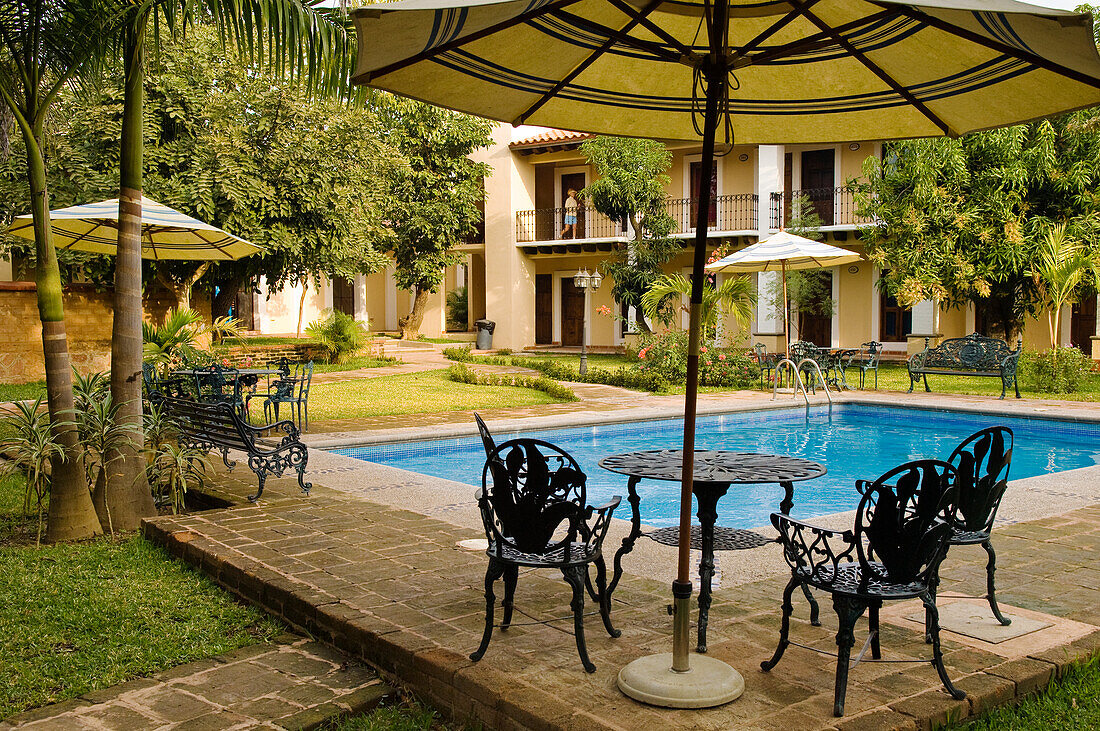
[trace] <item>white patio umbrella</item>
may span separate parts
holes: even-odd
[[[713,272],[742,273],[776,271],[781,271],[783,296],[785,349],[789,351],[789,314],[787,306],[787,271],[831,267],[859,261],[861,257],[858,253],[813,240],[784,231],[780,232],[708,265],[706,269]]]
[[[151,199],[142,197],[142,258],[153,260],[235,260],[262,251],[261,247],[182,213]],[[56,248],[113,256],[116,251],[119,208],[117,198],[94,203],[74,206],[51,211],[50,220]],[[15,218],[7,233],[27,239],[35,239],[31,215],[22,215]]]
[[[917,5],[888,0],[403,0],[354,10],[359,53],[355,82],[492,119],[598,133],[664,139],[702,139],[702,181],[711,178],[716,142],[756,144],[813,143],[951,135],[1014,123],[1100,103],[1100,69],[1089,16],[1040,8],[1009,0],[927,0]],[[711,189],[701,186],[695,242],[684,429],[684,454],[672,656],[641,658],[620,672],[619,685],[628,695],[657,704],[687,707],[720,704],[739,696],[742,678],[714,658],[688,658],[690,528],[700,321]]]

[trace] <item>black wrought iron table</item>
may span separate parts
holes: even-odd
[[[693,492],[698,503],[699,532],[692,530],[692,547],[701,550],[698,632],[697,652],[706,652],[706,633],[710,607],[716,536],[723,549],[753,548],[772,542],[756,533],[739,529],[716,527],[718,501],[732,485],[778,483],[785,492],[779,506],[781,513],[789,513],[793,505],[793,483],[816,478],[826,474],[826,466],[806,459],[782,455],[696,450],[694,459]],[[622,576],[622,557],[630,552],[641,535],[640,500],[636,487],[643,478],[679,482],[682,478],[683,449],[662,449],[612,455],[600,460],[599,467],[628,476],[628,499],[632,512],[632,528],[615,555],[613,576],[609,586],[610,594]],[[675,545],[678,537],[677,528],[656,531],[647,535],[658,541]]]

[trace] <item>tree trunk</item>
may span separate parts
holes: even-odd
[[[119,221],[114,300],[115,307],[112,337],[111,394],[119,406],[118,421],[130,427],[134,436],[133,444],[107,454],[107,489],[106,496],[115,530],[129,531],[139,527],[141,518],[156,515],[156,510],[145,471],[146,463],[143,450],[142,376],[141,217],[143,137],[143,45],[147,15],[143,14],[124,31],[125,95],[121,135]]]
[[[72,374],[67,342],[60,271],[49,222],[49,198],[47,189],[45,165],[38,139],[30,130],[21,125],[27,151],[29,184],[35,233],[37,302],[41,321],[48,409],[56,437],[63,450],[63,456],[52,460],[47,535],[47,541],[66,541],[87,538],[102,532],[91,499],[80,458],[82,450],[73,420],[75,409],[72,386]]]
[[[304,309],[304,305],[307,294],[308,286],[308,277],[303,277],[301,281],[302,289],[299,305],[297,324],[296,338],[301,338],[302,324]]]
[[[409,314],[400,321],[401,331],[401,339],[406,340],[414,340],[418,339],[429,295],[431,294],[428,290],[417,287],[415,291],[415,295],[413,307]]]
[[[183,282],[178,282],[168,275],[158,270],[155,277],[174,297],[177,309],[190,309],[191,292],[195,284],[210,267],[211,261],[201,263]]]

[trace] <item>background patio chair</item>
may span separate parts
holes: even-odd
[[[860,350],[845,351],[849,354],[842,361],[842,371],[845,372],[850,369],[855,369],[859,371],[859,389],[863,390],[865,386],[865,379],[868,371],[873,371],[875,375],[875,389],[879,388],[877,381],[879,360],[882,349],[882,343],[875,341],[870,341],[861,344]]]
[[[951,537],[956,502],[955,469],[948,463],[935,460],[920,460],[897,466],[872,483],[857,483],[862,493],[853,530],[841,532],[814,526],[780,513],[771,514],[792,573],[783,595],[780,641],[772,658],[760,664],[765,672],[776,666],[790,644],[789,633],[793,590],[806,584],[831,594],[839,622],[836,640],[838,651],[833,714],[843,716],[851,648],[854,643],[854,626],[865,610],[869,610],[869,644],[873,661],[881,658],[879,639],[879,610],[884,601],[920,598],[925,607],[933,657],[931,661],[949,694],[956,699],[966,698],[965,693],[953,686],[944,667],[939,638],[939,625],[934,593],[937,572]]]
[[[1001,625],[1008,626],[1012,621],[1001,613],[996,599],[994,578],[996,567],[996,556],[991,543],[991,532],[998,508],[1007,486],[1014,441],[1013,430],[1003,426],[996,426],[979,431],[962,441],[951,454],[948,461],[957,471],[958,509],[953,523],[949,545],[981,545],[988,555],[987,570],[987,599],[994,616]],[[933,585],[933,599],[938,586]]]
[[[216,363],[196,371],[194,378],[196,399],[201,402],[211,404],[226,403],[232,406],[242,416],[245,412],[245,404],[242,394],[238,370],[234,368],[226,368]]]
[[[306,363],[294,364],[288,368],[288,375],[272,381],[270,389],[263,402],[265,417],[271,422],[270,412],[273,412],[275,422],[279,419],[280,406],[285,403],[290,409],[291,422],[296,422],[302,432],[308,431],[308,398],[314,367],[313,360]]]
[[[531,439],[515,439],[500,444],[489,454],[483,469],[482,486],[477,498],[487,539],[489,563],[485,578],[486,617],[483,638],[470,659],[480,661],[488,647],[494,627],[494,582],[503,576],[504,587],[502,630],[510,626],[519,566],[559,569],[572,590],[572,608],[577,649],[584,669],[591,674],[596,668],[588,656],[584,637],[583,614],[588,565],[595,564],[597,570],[595,596],[598,600],[605,629],[613,638],[620,635],[611,622],[602,546],[613,512],[622,498],[616,496],[603,507],[595,508],[586,505],[586,476],[572,457],[562,449],[543,441]]]
[[[753,358],[760,368],[761,382],[761,388],[765,388],[767,384],[771,383],[776,366],[780,358],[779,354],[775,353],[768,354],[765,344],[758,343],[753,346]]]

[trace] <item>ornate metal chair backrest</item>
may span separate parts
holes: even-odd
[[[155,368],[151,363],[143,362],[142,367],[142,376],[147,395],[160,391],[158,383],[159,379]]]
[[[308,394],[310,389],[314,367],[313,360],[303,363],[299,363],[295,369],[298,389],[298,399],[304,401],[308,398]]]
[[[861,570],[861,580],[865,585],[871,582],[895,584],[919,583],[929,585],[946,551],[957,506],[956,474],[951,464],[937,460],[917,460],[897,466],[874,481],[857,483],[863,495],[857,509],[855,528],[855,542]]]
[[[861,344],[861,359],[866,367],[876,367],[882,350],[882,343],[877,341],[869,341]]]
[[[565,548],[564,555],[568,556],[568,547],[579,538],[587,542],[586,511],[586,476],[577,463],[567,452],[550,443],[533,439],[513,439],[496,446],[488,456],[483,471],[483,486],[479,498],[479,506],[491,551],[501,558],[506,547],[528,554],[546,554]],[[554,539],[563,523],[567,523],[564,537]]]
[[[797,363],[806,358],[815,358],[817,354],[818,348],[815,344],[805,341],[795,341],[789,344],[788,352],[791,360]]]
[[[226,368],[218,364],[211,364],[196,376],[196,388],[200,400],[211,402],[236,401],[240,396],[239,390],[240,386],[238,369]]]
[[[474,416],[487,458],[492,454],[496,447],[495,441],[487,426],[479,414],[475,412]]]
[[[955,526],[959,530],[977,532],[988,532],[992,527],[1001,500],[1007,487],[1007,481],[1011,463],[1014,440],[1013,431],[1008,427],[996,426],[981,430],[963,440],[950,455],[948,462],[956,469],[958,488],[958,509]]]

